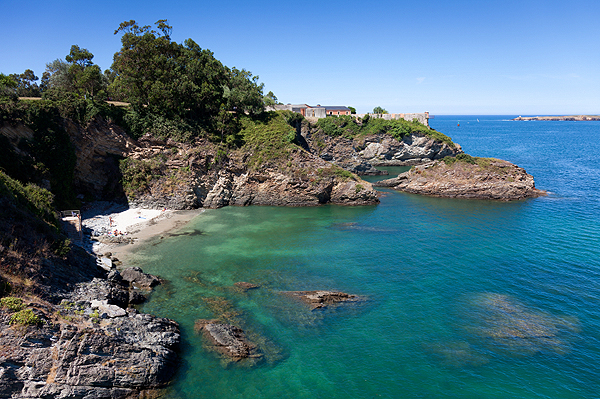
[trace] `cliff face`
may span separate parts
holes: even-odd
[[[76,157],[74,176],[74,184],[77,191],[102,199],[124,199],[124,195],[120,187],[119,159],[126,157],[131,151],[138,147],[137,143],[132,139],[118,126],[100,119],[95,119],[85,128],[65,119],[65,127],[75,149]]]
[[[500,200],[508,201],[517,200],[545,195],[544,191],[536,189],[533,177],[522,168],[504,160],[476,158],[476,163],[461,162],[459,161],[448,164],[442,161],[436,161],[429,164],[418,166],[394,178],[375,183],[376,186],[390,187],[396,190],[410,193],[442,197]]]
[[[350,205],[363,205],[379,203],[377,194],[370,184],[331,164],[299,148],[292,151],[284,165],[266,162],[254,168],[248,166],[248,160],[253,154],[242,149],[219,155],[218,147],[208,142],[204,141],[191,146],[172,143],[170,147],[166,145],[160,149],[156,145],[150,159],[162,159],[161,167],[156,168],[153,179],[146,184],[144,189],[130,196],[129,200],[132,205],[153,208],[169,207],[175,209],[189,209],[198,207],[217,208],[229,205],[243,206],[254,205],[297,206],[314,206],[327,203]],[[138,159],[138,164],[131,167],[144,168],[140,163],[147,162],[149,154],[141,155],[149,149],[140,149],[131,154],[131,159]]]
[[[340,136],[336,137],[330,137],[312,126],[304,125],[302,129],[302,135],[309,150],[322,158],[358,175],[381,174],[374,166],[396,166],[417,165],[450,156],[454,156],[463,152],[459,145],[452,146],[448,144],[419,133],[413,133],[399,140],[388,134],[378,134],[366,136],[358,136],[353,138]]]
[[[154,208],[191,209],[199,207],[216,208],[229,205],[313,206],[328,203],[351,205],[375,204],[379,202],[377,194],[371,185],[297,146],[283,159],[273,162],[266,159],[250,168],[249,163],[254,153],[246,148],[226,152],[217,145],[206,140],[199,140],[193,144],[183,144],[170,141],[161,141],[148,136],[134,141],[119,126],[97,118],[84,127],[67,120],[62,123],[73,145],[76,159],[72,183],[77,193],[89,198],[111,200],[127,200],[131,205]],[[30,129],[22,125],[12,126],[5,125],[0,133],[8,138],[13,145],[15,151],[19,151],[17,143],[21,140],[29,140],[33,135]]]
[[[141,391],[164,387],[173,373],[177,358],[175,351],[179,342],[179,329],[175,322],[137,313],[130,305],[140,303],[139,290],[132,287],[131,280],[139,278],[132,273],[125,277],[114,271],[107,275],[105,270],[97,266],[95,259],[81,248],[69,245],[51,222],[51,195],[43,190],[34,191],[0,172],[0,315],[0,398],[72,398],[76,397],[121,398],[136,395]],[[45,198],[46,204],[39,203]]]

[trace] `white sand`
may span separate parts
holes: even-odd
[[[93,242],[91,249],[94,253],[99,254],[110,252],[120,258],[131,254],[134,249],[144,242],[161,236],[171,230],[182,227],[194,217],[203,211],[202,209],[186,211],[160,210],[137,208],[132,208],[117,212],[97,214],[82,220],[82,224],[98,234],[102,231],[98,241]],[[124,239],[122,244],[120,239]]]
[[[137,208],[131,208],[125,211],[111,215],[112,221],[111,229],[122,233],[129,232],[128,229],[139,224],[144,224],[160,216],[165,216],[165,212],[171,213],[172,211]]]

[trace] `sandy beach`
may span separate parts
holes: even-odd
[[[139,246],[154,238],[158,238],[172,230],[178,229],[183,226],[196,216],[203,212],[203,209],[189,210],[173,210],[165,209],[161,210],[137,208],[128,208],[124,206],[112,203],[104,203],[100,202],[93,205],[82,213],[82,223],[85,234],[84,239],[84,247],[97,255],[109,253],[123,262]]]

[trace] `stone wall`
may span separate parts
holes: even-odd
[[[287,104],[289,105],[278,104],[276,105],[266,107],[266,111],[283,110],[289,110],[301,114],[306,117],[322,118],[326,117],[326,111],[325,107],[318,107],[302,108],[304,105],[295,105]],[[405,113],[383,114],[367,114],[372,118],[380,118],[388,120],[397,119],[403,119],[410,121],[417,119],[422,124],[429,127],[429,112],[425,112],[423,113]],[[366,114],[355,114],[355,116],[363,118]],[[333,115],[336,116],[344,111],[339,111],[340,112]],[[331,111],[334,112],[339,112],[337,111]]]

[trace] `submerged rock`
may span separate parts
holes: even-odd
[[[235,285],[234,286],[243,290],[246,291],[253,289],[261,288],[259,287],[261,286],[252,283],[246,282],[237,282],[233,284]]]
[[[310,306],[312,310],[327,307],[327,306],[346,302],[356,302],[362,299],[356,295],[333,291],[290,291],[284,293],[298,298]]]
[[[510,296],[494,293],[484,293],[476,296],[472,299],[472,306],[469,311],[469,315],[473,320],[473,325],[468,326],[475,334],[485,339],[489,343],[493,343],[494,350],[502,350],[519,355],[533,354],[542,351],[550,351],[560,354],[564,354],[570,350],[570,341],[569,336],[579,331],[578,322],[575,318],[560,317],[538,310],[530,309]]]
[[[256,352],[257,347],[248,340],[244,331],[236,326],[209,320],[197,320],[195,324],[195,328],[197,332],[203,332],[204,336],[209,340],[214,349],[223,354],[236,361],[251,357],[256,358],[262,356]]]

